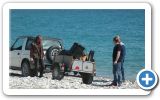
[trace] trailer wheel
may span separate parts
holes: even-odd
[[[59,63],[54,63],[52,67],[53,67],[52,75],[52,79],[59,80],[60,80],[64,77],[64,73],[62,72],[61,71]]]
[[[93,75],[89,73],[82,73],[81,76],[82,76],[82,80],[84,84],[91,84],[93,80]]]

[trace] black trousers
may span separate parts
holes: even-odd
[[[44,66],[44,64],[43,59],[34,58],[36,59],[34,59],[35,67],[35,73],[37,77],[38,75],[38,68],[40,71],[40,76],[43,76]]]

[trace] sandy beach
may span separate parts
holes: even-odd
[[[80,77],[66,76],[61,80],[52,80],[52,76],[51,73],[45,73],[43,78],[35,77],[21,77],[21,72],[16,70],[12,70],[10,69],[9,87],[9,88],[12,89],[138,89],[139,87],[136,82],[127,80],[119,87],[115,86],[109,86],[110,83],[111,85],[112,80],[106,77],[96,76],[95,76],[93,81],[92,84],[88,85],[82,83],[82,79]]]

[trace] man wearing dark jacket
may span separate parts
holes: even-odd
[[[122,46],[122,60],[121,67],[122,77],[122,81],[125,82],[125,77],[124,64],[126,53],[126,49],[125,44],[121,41],[120,36],[117,35],[116,38],[117,36],[118,41],[120,41],[120,45]]]
[[[122,45],[121,45],[119,40],[116,36],[115,38],[114,36],[113,41],[115,45],[113,49],[112,59],[113,61],[113,73],[114,79],[112,84],[110,85],[118,86],[116,85],[121,86],[122,82],[122,74],[121,69],[123,60],[122,49]]]
[[[30,54],[31,61],[34,63],[35,67],[35,73],[37,77],[38,75],[38,67],[40,69],[40,73],[39,77],[43,77],[43,73],[44,67],[43,59],[44,55],[42,43],[42,37],[39,35],[38,35],[35,40],[31,45]]]

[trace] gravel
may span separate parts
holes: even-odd
[[[88,85],[82,83],[82,79],[80,77],[66,76],[61,80],[52,80],[52,76],[51,73],[45,73],[43,78],[36,77],[32,77],[28,76],[29,77],[23,77],[21,76],[21,72],[16,70],[10,70],[9,84],[9,88],[12,89],[139,89],[139,87],[136,82],[131,81],[127,80],[119,87],[115,86],[108,86],[111,84],[112,80],[106,77],[100,77],[96,76],[93,81],[92,84]]]

